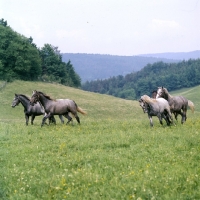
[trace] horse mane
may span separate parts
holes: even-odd
[[[173,96],[169,94],[169,93],[167,89],[167,88],[162,87],[162,88],[166,94],[168,94],[169,97],[172,98],[173,98]]]
[[[55,101],[56,100],[52,98],[48,95],[47,95],[44,93],[40,91],[36,91],[46,97],[47,99]]]
[[[156,99],[153,99],[148,96],[148,95],[145,95],[141,96],[141,99],[147,103],[151,103],[156,102]]]
[[[25,98],[30,101],[30,98],[23,94],[18,94],[16,95],[21,96]]]

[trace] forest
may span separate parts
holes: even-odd
[[[158,62],[151,64],[147,64],[144,68],[137,72],[131,73],[124,76],[121,75],[107,79],[103,80],[89,81],[82,85],[82,89],[88,91],[95,92],[103,94],[107,94],[126,99],[130,99],[132,100],[140,98],[141,95],[146,94],[151,96],[152,91],[157,89],[157,87],[162,86],[166,87],[170,91],[179,89],[184,88],[192,87],[200,84],[200,59],[191,59],[187,61],[184,60],[180,62],[176,63],[170,63]]]
[[[7,23],[8,22],[1,18],[0,23],[0,75],[0,79],[5,81],[10,82],[14,80],[37,81],[56,82],[68,86],[77,87],[81,87],[81,80],[80,76],[76,73],[70,59],[67,63],[62,61],[62,56],[58,48],[50,44],[44,44],[43,48],[38,48],[34,42],[33,44],[33,38],[31,37],[28,38],[14,31]]]

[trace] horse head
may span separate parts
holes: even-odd
[[[148,111],[148,105],[142,98],[141,96],[141,100],[140,98],[139,103],[141,107],[142,108],[144,113],[147,113]]]
[[[156,98],[160,98],[161,97],[168,100],[168,98],[172,98],[172,97],[169,93],[167,89],[162,86],[163,87],[158,87],[157,92]]]
[[[162,87],[158,87],[157,92],[156,98],[160,98],[160,97],[164,98],[165,93],[165,89],[162,85]]]
[[[20,101],[17,94],[16,93],[11,106],[14,108],[14,107],[19,105]]]
[[[32,106],[36,104],[39,100],[40,95],[39,94],[36,90],[34,90],[31,97],[30,102],[30,103]]]

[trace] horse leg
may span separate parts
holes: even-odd
[[[150,126],[153,127],[153,125],[152,116],[148,115],[150,122]]]
[[[31,118],[31,125],[33,125],[33,122],[35,118],[35,115],[32,115]]]
[[[29,117],[29,115],[25,114],[26,124],[27,125],[28,125]]]
[[[183,114],[181,123],[183,124],[186,120],[187,119],[186,115],[187,109],[187,107],[184,107],[183,110]]]
[[[64,124],[63,116],[61,115],[59,115],[59,117],[61,121],[62,124]]]
[[[175,126],[177,125],[175,124],[174,121],[172,114],[170,110],[166,109],[166,115],[170,124],[168,125],[173,124]],[[178,114],[180,114],[180,113],[173,111],[175,112],[173,112],[176,119],[177,119]]]
[[[53,121],[51,117],[49,119],[49,126],[52,122],[53,124]],[[47,123],[46,122],[46,124],[47,124]]]
[[[68,124],[72,121],[74,121],[72,119],[68,114],[67,112],[66,114],[62,115],[68,119],[68,120],[66,124]]]
[[[74,117],[75,117],[78,123],[79,125],[80,123],[80,119],[77,114],[78,113],[74,113]]]
[[[162,116],[165,120],[168,126],[169,126],[171,122],[170,121],[168,114],[169,113],[163,113]]]
[[[54,123],[56,126],[56,120],[54,116],[55,115],[53,115],[49,117],[49,124]]]
[[[181,115],[182,119],[181,120],[181,124],[182,124],[186,121],[186,117],[184,113],[180,111],[178,113]]]
[[[157,116],[161,125],[163,125],[162,119],[162,115],[160,114],[157,115]]]
[[[46,114],[44,117],[43,116],[41,127],[45,124],[47,118],[50,118],[52,116],[51,113]]]
[[[80,118],[77,116],[79,115],[75,116],[75,117],[77,121],[79,125],[80,123]]]
[[[178,118],[176,117],[178,117],[178,113],[177,112],[173,112],[174,116],[177,122]]]
[[[172,115],[170,111],[171,110],[165,109],[163,114],[163,118],[164,118],[168,126],[171,126],[169,125],[174,122],[173,121]]]

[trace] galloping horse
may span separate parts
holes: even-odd
[[[43,126],[47,118],[51,117],[53,115],[62,115],[69,119],[68,120],[67,124],[68,123],[73,120],[72,119],[68,114],[70,112],[76,119],[79,124],[80,124],[80,120],[77,114],[77,111],[84,115],[87,113],[84,111],[79,107],[77,105],[73,100],[67,99],[63,99],[55,100],[50,97],[42,92],[34,90],[32,96],[30,100],[31,105],[34,105],[36,102],[40,102],[44,108],[47,115],[43,118],[41,126]]]
[[[182,125],[186,120],[187,118],[186,114],[188,105],[192,111],[193,113],[194,111],[194,106],[193,102],[189,100],[182,96],[174,96],[170,95],[167,89],[163,87],[158,87],[157,94],[156,98],[160,98],[161,97],[167,100],[170,106],[170,109],[172,113],[174,113],[176,119],[177,121],[177,116],[179,113],[182,117],[181,121]]]
[[[152,91],[152,98],[156,99],[157,94],[157,90],[153,90],[155,91]],[[177,113],[174,111],[173,113],[175,117],[176,121],[177,119],[178,113]]]
[[[30,100],[26,95],[20,94],[15,94],[15,96],[14,98],[11,106],[14,108],[14,107],[19,105],[20,102],[22,104],[24,108],[24,112],[26,121],[26,125],[28,125],[29,118],[31,115],[31,123],[33,126],[33,122],[35,118],[35,116],[45,115],[45,111],[43,107],[38,103],[34,105],[35,106],[30,105]],[[54,116],[51,116],[53,117],[49,119],[49,122],[56,123]],[[63,118],[62,120],[62,116],[59,116],[61,120],[64,124]]]
[[[169,105],[167,101],[163,98],[155,99],[151,98],[147,95],[143,95],[139,101],[140,105],[142,108],[144,112],[144,113],[148,113],[148,116],[150,120],[150,126],[153,126],[152,116],[157,116],[159,119],[161,125],[163,125],[162,118],[164,118],[168,126],[172,123],[173,123],[173,119],[171,114]]]

